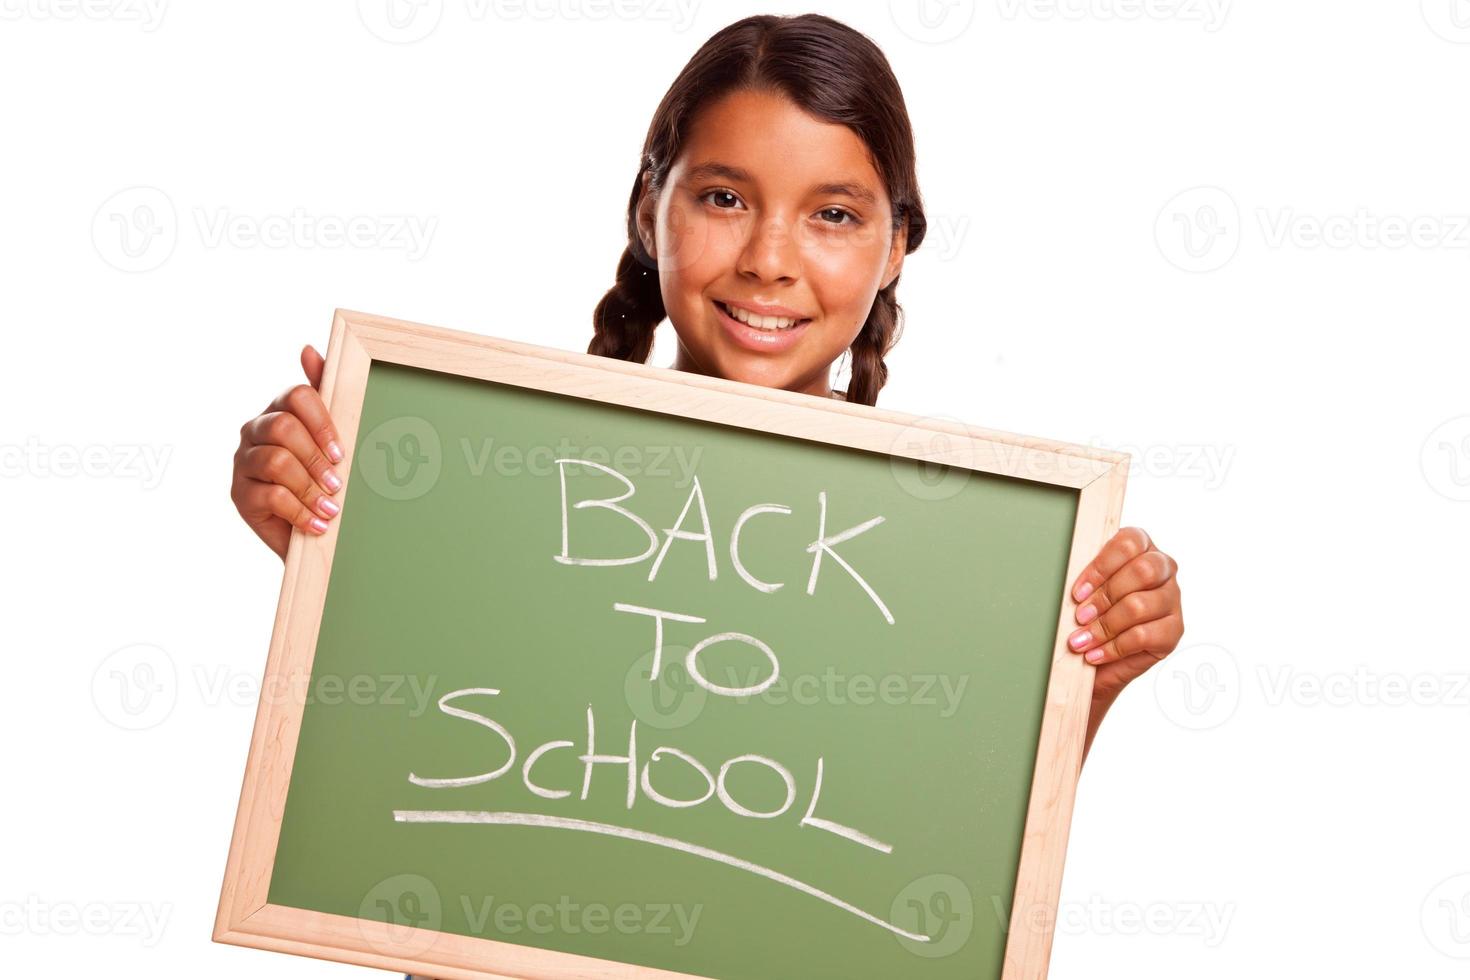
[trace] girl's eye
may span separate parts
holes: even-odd
[[[738,202],[738,198],[734,193],[727,190],[720,190],[718,189],[706,192],[701,196],[701,200],[705,200],[709,198],[713,195],[720,195],[724,197]],[[716,205],[717,209],[728,210],[732,208]]]
[[[822,210],[819,214],[824,215],[837,215],[837,221],[825,221],[827,223],[839,226],[859,223],[859,219],[850,212],[844,209],[836,207],[831,207]],[[842,220],[843,216],[851,220],[843,222]]]

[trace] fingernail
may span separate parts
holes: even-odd
[[[1085,659],[1090,663],[1097,663],[1102,659],[1104,654],[1101,648],[1089,652],[1085,655]]]
[[[341,462],[344,457],[343,453],[339,445],[334,441],[329,441],[327,448],[327,453],[332,462]]]
[[[1078,623],[1085,626],[1097,617],[1097,610],[1095,606],[1090,603],[1079,608],[1076,618]]]
[[[310,527],[317,533],[325,533],[327,526],[326,522],[318,518],[313,517],[310,522]]]
[[[1075,601],[1080,602],[1084,601],[1093,591],[1093,586],[1088,582],[1083,582],[1075,589],[1074,596]]]
[[[323,473],[323,482],[330,491],[334,493],[340,489],[342,485],[342,481],[335,472],[329,469]]]
[[[335,517],[340,511],[340,506],[330,498],[324,496],[318,498],[318,505],[320,509],[327,518]]]
[[[1092,637],[1090,631],[1083,629],[1075,632],[1070,637],[1068,643],[1075,650],[1079,650],[1084,647],[1091,641]]]

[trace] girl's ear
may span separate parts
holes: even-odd
[[[886,268],[881,289],[886,289],[900,273],[907,248],[908,227],[906,221],[895,231]]]
[[[657,259],[655,231],[656,225],[657,197],[649,191],[650,174],[645,171],[642,177],[642,189],[636,215],[639,238],[645,253],[652,258]]]

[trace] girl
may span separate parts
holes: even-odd
[[[884,357],[898,338],[900,308],[894,296],[904,256],[919,247],[927,227],[916,178],[913,138],[902,94],[883,53],[865,36],[823,15],[746,17],[713,35],[685,66],[654,113],[627,209],[628,244],[617,266],[616,282],[595,308],[589,353],[646,363],[657,324],[669,318],[679,341],[674,369],[873,405],[887,378]],[[1125,528],[1108,542],[1073,584],[1077,624],[1068,647],[1097,668],[1084,759],[1103,717],[1124,686],[1176,647],[1184,630],[1175,563],[1139,528]],[[242,427],[231,495],[244,521],[283,558],[292,530],[318,535],[341,510],[334,497],[343,484],[331,467],[344,458],[332,422],[318,393],[324,359],[309,345],[300,358],[309,383],[292,388]],[[851,377],[845,393],[830,388],[834,365],[847,353]]]

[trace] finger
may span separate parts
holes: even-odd
[[[315,389],[320,389],[324,366],[324,358],[310,344],[303,348],[300,357],[301,365],[310,385]]]
[[[281,519],[293,528],[308,534],[320,535],[328,529],[326,521],[314,514],[299,498],[283,485],[258,481],[247,481],[247,486],[242,490],[250,512],[261,515],[268,514]]]
[[[297,416],[320,448],[333,463],[340,462],[343,457],[339,439],[329,413],[317,390],[310,385],[300,384],[289,389],[271,403],[266,412],[288,412]]]
[[[311,517],[309,512],[290,492],[280,485],[264,483],[237,475],[232,486],[231,497],[246,524],[281,558],[286,556],[293,527],[299,526],[307,533],[319,534],[324,532],[327,525],[319,518]]]
[[[1099,553],[1078,577],[1073,589],[1073,599],[1079,603],[1087,599],[1099,585],[1110,577],[1128,561],[1152,548],[1152,543],[1148,535],[1141,528],[1129,527],[1120,530],[1106,543]]]
[[[1101,646],[1089,652],[1086,656],[1088,662],[1101,666],[1135,655],[1148,655],[1156,661],[1162,659],[1176,647],[1183,633],[1182,616],[1174,612],[1162,618],[1131,627]]]
[[[328,493],[335,493],[342,488],[342,480],[332,468],[328,460],[299,417],[289,411],[270,411],[249,421],[242,429],[242,437],[251,446],[272,445],[284,448],[294,456],[317,483]]]
[[[1134,626],[1165,617],[1177,609],[1173,590],[1166,587],[1150,590],[1129,593],[1098,619],[1089,625],[1073,632],[1068,639],[1068,647],[1075,652],[1083,653],[1116,638]]]
[[[278,445],[256,445],[244,450],[240,458],[239,473],[248,479],[285,486],[304,504],[322,518],[329,520],[340,512],[340,506],[320,489],[303,464],[287,449]]]
[[[1086,603],[1078,607],[1075,620],[1081,625],[1086,625],[1105,613],[1123,597],[1131,593],[1144,591],[1162,586],[1176,575],[1177,565],[1171,557],[1155,549],[1147,551],[1128,561],[1115,573],[1100,584],[1090,595]]]

